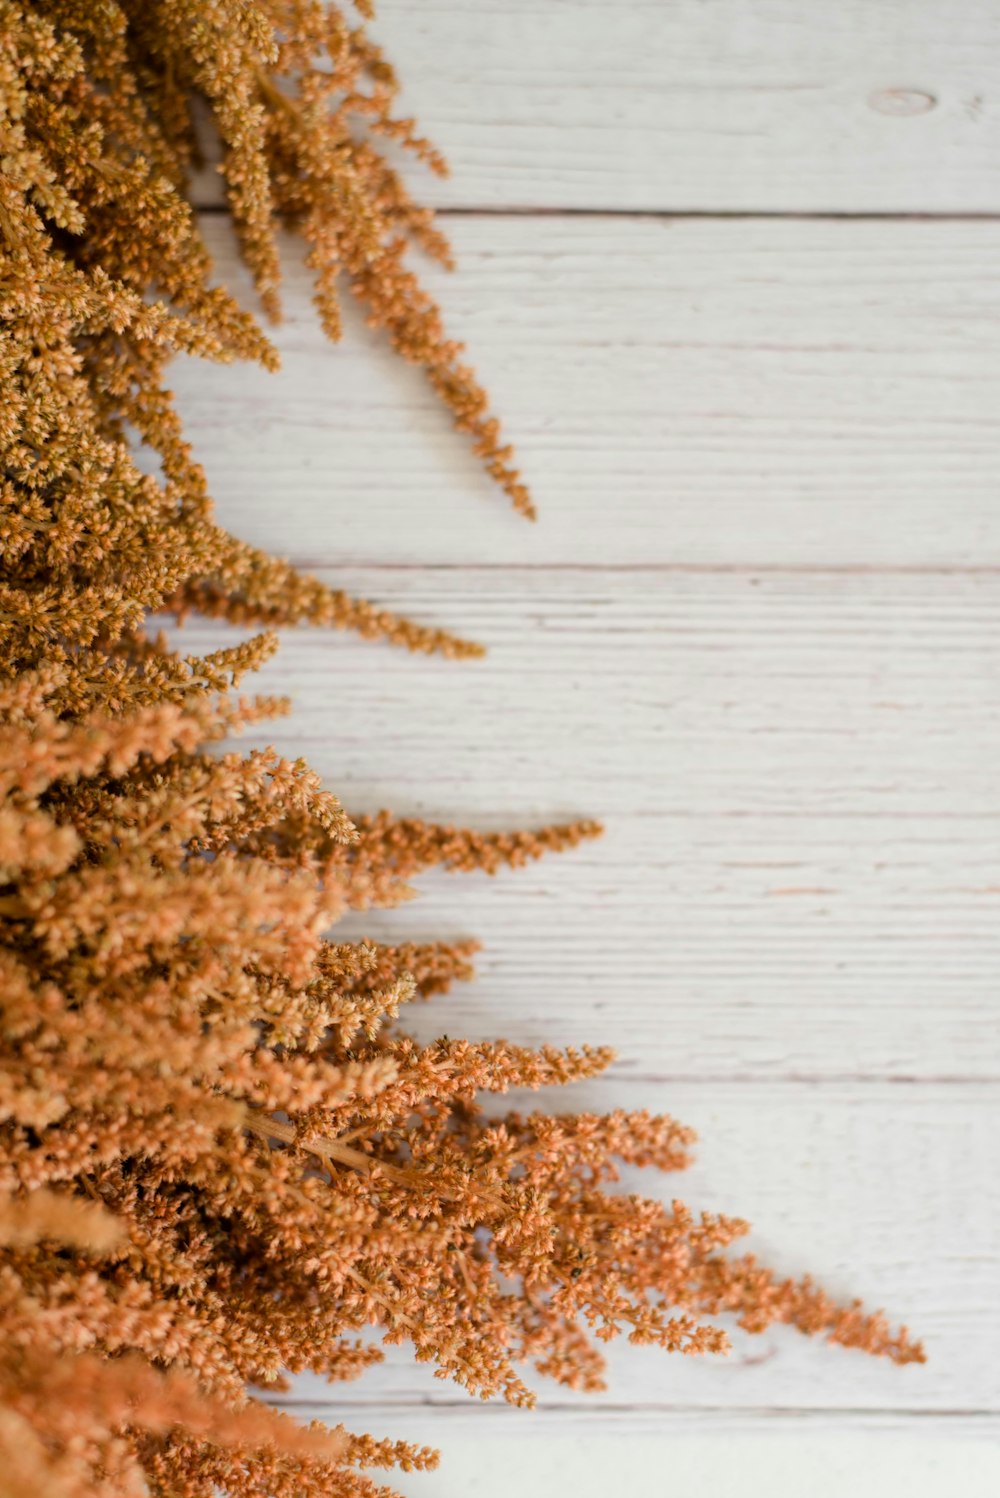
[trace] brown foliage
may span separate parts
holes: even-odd
[[[443,255],[436,232],[377,148],[390,139],[438,163],[409,123],[392,116],[393,76],[365,33],[333,5],[202,0],[47,0],[28,9],[0,0],[0,110],[6,142],[0,186],[3,507],[0,600],[0,1446],[6,1491],[28,1495],[372,1495],[363,1467],[430,1465],[433,1452],[295,1425],[247,1393],[303,1369],[354,1378],[381,1355],[358,1334],[371,1323],[474,1393],[529,1404],[523,1364],[573,1387],[599,1388],[602,1363],[585,1330],[686,1352],[722,1351],[724,1313],[753,1333],[778,1320],[906,1363],[923,1353],[883,1321],[726,1251],[746,1225],[611,1191],[620,1164],[683,1169],[693,1136],[674,1120],[641,1114],[484,1113],[478,1095],[567,1083],[602,1070],[609,1054],[445,1039],[422,1047],[393,1025],[402,1005],[470,976],[473,945],[335,943],[327,933],[345,911],[392,904],[428,866],[495,871],[595,834],[591,824],[487,836],[382,814],[354,823],[306,765],[266,751],[222,752],[220,740],[281,710],[280,702],[234,700],[228,688],[274,648],[270,634],[203,658],[182,656],[144,628],[145,613],[167,603],[270,626],[312,619],[459,655],[466,646],[342,598],[221,531],[161,380],[171,351],[273,359],[255,323],[216,287],[182,187],[196,150],[190,100],[206,99],[223,141],[231,207],[267,310],[276,311],[275,221],[291,223],[307,240],[321,316],[333,334],[340,274],[405,355],[421,364],[518,508],[530,508],[478,388],[402,259],[409,239]],[[160,456],[161,477],[141,474],[129,445],[129,427]]]

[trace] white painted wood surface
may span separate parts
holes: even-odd
[[[689,1493],[990,1495],[1000,1489],[1000,1233],[997,984],[1000,950],[1000,794],[998,790],[1000,225],[951,216],[1000,210],[1000,10],[976,0],[824,6],[788,0],[589,4],[581,0],[382,0],[379,32],[406,75],[406,100],[451,156],[457,175],[437,193],[461,261],[457,279],[427,273],[504,414],[543,512],[533,529],[506,512],[421,384],[359,325],[334,352],[314,329],[306,277],[291,252],[280,374],[178,365],[174,387],[226,524],[352,591],[484,640],[488,659],[455,666],[307,631],[290,633],[264,684],[293,692],[298,711],[271,736],[288,752],[305,753],[349,804],[504,825],[584,813],[606,819],[604,841],[496,881],[431,877],[419,903],[355,923],[360,932],[483,936],[479,981],[412,1013],[418,1031],[615,1042],[621,1061],[584,1099],[667,1109],[700,1129],[698,1165],[663,1185],[693,1203],[749,1215],[762,1254],[885,1308],[926,1335],[931,1363],[901,1371],[777,1331],[710,1365],[615,1346],[609,1394],[587,1402],[545,1387],[536,1415],[470,1404],[398,1353],[356,1386],[296,1386],[298,1410],[444,1447],[441,1473],[400,1479],[407,1494]],[[244,286],[223,216],[204,219],[223,277]],[[191,622],[184,635],[199,650],[229,633]]]
[[[417,371],[405,365],[355,317],[334,359],[310,306],[310,279],[290,245],[285,323],[274,332],[285,365],[277,377],[252,367],[185,366],[174,376],[191,438],[205,458],[214,493],[248,538],[310,563],[598,565],[611,564],[965,566],[1000,565],[997,494],[1000,489],[1000,274],[1000,223],[582,219],[516,215],[449,218],[460,269],[453,277],[429,267],[427,277],[501,410],[541,509],[530,530],[492,490]],[[252,292],[235,267],[228,221],[203,219],[222,274]]]
[[[762,1410],[734,1426],[728,1421],[707,1428],[687,1417],[660,1417],[635,1429],[632,1422],[601,1440],[598,1422],[569,1421],[549,1411],[532,1426],[512,1412],[473,1423],[456,1414],[447,1421],[448,1436],[439,1471],[405,1477],[397,1484],[413,1498],[500,1498],[536,1494],[597,1498],[612,1494],[684,1495],[713,1494],[720,1498],[803,1498],[885,1498],[885,1494],[929,1495],[955,1492],[986,1498],[995,1493],[1000,1469],[996,1450],[980,1440],[910,1421],[904,1427],[884,1421],[875,1426],[840,1417],[817,1428],[812,1421],[777,1419]],[[415,1421],[398,1412],[371,1411],[383,1421],[377,1428],[424,1437],[427,1419]]]
[[[1000,960],[1000,717],[1000,574],[641,569],[427,568],[322,570],[322,577],[415,618],[471,633],[489,647],[486,660],[465,665],[425,661],[316,630],[289,633],[260,684],[295,698],[295,717],[266,731],[284,753],[304,753],[352,808],[461,819],[497,827],[591,814],[606,821],[606,837],[563,858],[495,879],[427,878],[421,901],[356,922],[373,934],[482,936],[481,980],[414,1018],[423,1034],[509,1032],[527,1042],[564,1034],[620,1047],[622,1070],[653,1077],[842,1076],[1000,1079],[1000,1050],[994,1000]],[[218,632],[190,624],[184,632],[191,647],[216,645]]]
[[[408,81],[405,100],[453,163],[454,181],[440,190],[439,201],[455,206],[762,211],[998,211],[1000,190],[996,169],[1000,139],[1000,11],[986,0],[855,0],[832,6],[816,0],[660,0],[504,0],[442,0],[432,5],[391,0],[380,6],[380,32]]]
[[[426,184],[427,200],[449,207],[730,212],[997,212],[1000,207],[1000,10],[987,0],[844,0],[836,6],[812,0],[507,0],[379,0],[377,32],[404,80],[403,104],[451,161],[452,179]],[[207,172],[198,185],[202,196],[217,194],[217,181]]]

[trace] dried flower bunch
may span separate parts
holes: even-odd
[[[267,310],[275,311],[277,219],[306,237],[324,324],[337,333],[336,283],[341,272],[403,354],[421,364],[519,510],[531,509],[479,389],[402,259],[408,240],[443,255],[441,240],[378,149],[380,138],[439,161],[393,109],[393,77],[369,38],[335,6],[233,0],[45,0],[28,8],[0,0],[3,467],[0,597],[0,1455],[10,1494],[360,1498],[378,1490],[364,1468],[430,1465],[431,1451],[296,1423],[249,1395],[300,1369],[353,1378],[381,1355],[358,1334],[371,1323],[474,1393],[530,1403],[523,1363],[572,1387],[599,1388],[602,1362],[586,1331],[693,1353],[725,1347],[714,1318],[729,1312],[750,1333],[779,1321],[906,1363],[923,1355],[903,1330],[726,1251],[746,1225],[611,1191],[620,1163],[682,1169],[693,1137],[673,1120],[640,1114],[484,1113],[477,1095],[592,1077],[609,1055],[445,1039],[422,1048],[394,1024],[400,1007],[471,975],[472,945],[336,943],[328,933],[345,911],[393,904],[426,867],[491,870],[569,846],[597,831],[590,823],[489,837],[382,815],[353,822],[307,767],[264,751],[224,752],[219,741],[282,710],[280,701],[234,699],[230,687],[274,648],[269,633],[204,658],[182,656],[144,626],[147,612],[168,605],[271,626],[309,619],[455,654],[469,646],[336,595],[221,530],[162,381],[172,351],[274,359],[261,332],[211,277],[183,186],[195,153],[191,101],[206,100],[222,140],[232,210]],[[130,446],[136,435],[160,456],[161,475],[142,474]]]
[[[672,1171],[685,1165],[692,1134],[671,1120],[641,1113],[483,1116],[475,1095],[591,1077],[609,1055],[447,1040],[421,1047],[390,1026],[401,1005],[468,974],[469,947],[336,944],[321,935],[348,907],[390,903],[421,866],[509,863],[578,840],[587,825],[493,841],[380,817],[355,829],[307,769],[265,753],[209,755],[202,746],[274,707],[189,698],[107,717],[62,718],[47,706],[63,687],[61,667],[21,675],[0,698],[0,814],[3,1026],[0,1310],[0,1368],[6,1412],[0,1443],[34,1463],[24,1491],[141,1492],[168,1494],[370,1494],[372,1485],[354,1463],[427,1461],[427,1454],[351,1436],[300,1432],[246,1402],[246,1385],[278,1386],[284,1369],[353,1377],[380,1354],[355,1336],[370,1321],[474,1393],[531,1401],[516,1365],[526,1360],[570,1387],[600,1388],[601,1361],[581,1327],[687,1352],[720,1351],[727,1339],[708,1319],[728,1310],[751,1332],[778,1320],[905,1362],[921,1350],[883,1321],[724,1251],[746,1225],[607,1191],[618,1160]],[[219,1424],[197,1402],[200,1389],[214,1396]]]
[[[5,400],[0,422],[5,478],[0,616],[33,638],[39,661],[55,646],[72,669],[62,689],[67,709],[93,705],[95,684],[86,678],[88,650],[122,640],[140,624],[145,611],[169,603],[242,622],[335,624],[427,651],[475,655],[477,647],[349,599],[229,536],[214,521],[202,471],[192,460],[162,377],[171,353],[181,350],[224,361],[239,357],[274,365],[277,357],[253,318],[211,281],[211,263],[182,188],[198,149],[190,112],[194,98],[207,100],[223,143],[225,176],[237,231],[268,311],[277,314],[276,224],[283,222],[304,235],[317,279],[317,306],[326,328],[337,332],[336,287],[339,272],[401,353],[421,366],[514,504],[528,514],[531,506],[474,377],[403,257],[410,242],[445,257],[445,243],[375,146],[383,138],[440,164],[409,123],[392,115],[395,80],[375,46],[335,8],[316,3],[249,5],[243,0],[157,0],[157,4],[45,0],[27,7],[0,0],[0,230],[5,248],[0,290]],[[130,431],[158,456],[163,481],[140,472],[127,443]],[[126,671],[120,681],[136,702],[144,688]],[[255,663],[255,645],[239,660]]]

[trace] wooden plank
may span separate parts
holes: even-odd
[[[668,4],[637,0],[564,0],[539,6],[534,0],[380,0],[377,30],[406,83],[403,104],[452,161],[451,182],[418,184],[426,199],[447,206],[696,211],[995,212],[1000,208],[1000,72],[1000,11],[977,0],[882,0],[875,5],[856,0],[835,7],[792,0],[674,0]],[[216,194],[215,183],[207,174],[197,183],[201,202]]]
[[[451,329],[465,339],[519,450],[542,514],[530,527],[493,490],[422,380],[353,316],[343,345],[333,350],[315,325],[308,276],[289,249],[285,323],[275,334],[285,364],[280,374],[179,361],[171,371],[187,431],[207,469],[223,515],[247,538],[309,562],[430,563],[954,566],[999,564],[1000,372],[993,332],[1000,314],[1000,223],[580,220],[472,217],[453,223],[462,269],[453,280],[429,269],[427,282],[443,299]],[[246,290],[225,218],[204,223],[223,277]]]
[[[439,1446],[442,1464],[434,1473],[393,1475],[393,1487],[412,1498],[507,1498],[510,1493],[574,1494],[578,1498],[602,1498],[609,1492],[649,1492],[650,1476],[663,1474],[674,1492],[767,1493],[769,1498],[798,1498],[806,1490],[812,1498],[883,1498],[886,1492],[906,1492],[909,1498],[935,1498],[950,1487],[979,1498],[995,1491],[1000,1477],[1000,1447],[977,1438],[976,1421],[928,1417],[892,1420],[843,1412],[831,1416],[788,1416],[761,1409],[744,1419],[658,1411],[645,1417],[595,1415],[581,1411],[486,1411],[477,1406],[415,1411],[378,1407],[347,1412],[348,1427]],[[299,1412],[329,1416],[329,1408]]]
[[[710,1210],[738,1210],[756,1225],[751,1244],[770,1263],[789,1272],[813,1271],[835,1294],[861,1296],[921,1331],[930,1362],[905,1369],[807,1339],[783,1327],[751,1339],[736,1332],[733,1353],[722,1359],[671,1358],[655,1349],[611,1343],[609,1391],[598,1396],[578,1395],[533,1377],[542,1409],[578,1410],[597,1423],[639,1411],[650,1425],[658,1412],[690,1412],[693,1430],[729,1412],[785,1411],[789,1420],[810,1412],[884,1412],[892,1421],[923,1412],[945,1416],[1000,1413],[1000,1380],[994,1351],[1000,1327],[1000,1189],[995,1169],[996,1091],[975,1086],[816,1085],[682,1082],[656,1085],[606,1079],[563,1093],[545,1094],[547,1107],[647,1107],[672,1113],[699,1128],[699,1162],[683,1176],[629,1172],[624,1186]],[[469,1399],[399,1347],[356,1383],[327,1387],[319,1379],[302,1377],[286,1402],[353,1423],[352,1406],[384,1406],[380,1435],[391,1430],[397,1407],[466,1407]],[[492,1432],[514,1435],[521,1412],[495,1410]],[[433,1410],[424,1425],[423,1441],[436,1441]]]
[[[929,1416],[891,1423],[838,1413],[836,1420],[821,1417],[787,1418],[762,1409],[737,1425],[685,1412],[674,1417],[658,1412],[640,1425],[576,1411],[570,1420],[549,1409],[533,1416],[523,1411],[498,1411],[493,1418],[480,1408],[411,1412],[377,1407],[371,1411],[349,1410],[348,1427],[439,1446],[442,1465],[431,1474],[392,1474],[392,1486],[412,1498],[508,1498],[511,1493],[603,1498],[609,1493],[711,1492],[731,1498],[740,1493],[766,1493],[769,1498],[841,1498],[883,1498],[886,1493],[905,1492],[909,1498],[937,1498],[945,1490],[985,1498],[1000,1484],[1000,1447],[968,1436],[970,1422],[938,1421]]]
[[[314,631],[290,632],[260,685],[293,694],[296,714],[267,733],[288,755],[303,753],[349,806],[506,826],[591,814],[606,819],[607,837],[560,859],[496,879],[429,876],[421,899],[399,910],[355,919],[356,931],[483,936],[481,979],[414,1017],[422,1033],[496,1033],[536,1042],[555,1036],[620,1045],[624,1067],[648,1076],[862,1075],[1000,1077],[994,991],[1000,959],[1000,798],[995,768],[1000,747],[1000,579],[997,575],[448,569],[324,572],[327,579],[409,615],[476,636],[490,647],[487,660],[454,665]],[[182,633],[188,649],[209,650],[230,632],[192,622]]]
[[[1000,1417],[994,1411],[952,1411],[888,1409],[703,1406],[676,1407],[646,1402],[561,1405],[548,1398],[533,1410],[513,1409],[498,1401],[472,1401],[459,1390],[449,1399],[447,1388],[434,1400],[363,1400],[361,1388],[343,1416],[349,1428],[441,1447],[449,1458],[462,1441],[573,1439],[576,1444],[591,1439],[598,1454],[605,1441],[620,1441],[659,1435],[681,1443],[685,1434],[706,1445],[734,1443],[738,1450],[748,1436],[747,1448],[774,1438],[806,1449],[845,1439],[860,1448],[899,1450],[898,1442],[915,1443],[916,1449],[940,1447],[957,1457],[988,1454],[1000,1462]],[[332,1419],[331,1402],[339,1403],[339,1394],[325,1389],[320,1400],[289,1398],[280,1404],[300,1419]]]
[[[1000,1477],[1000,1452],[981,1443],[971,1446],[959,1435],[932,1433],[912,1422],[895,1440],[881,1432],[855,1434],[849,1429],[819,1435],[757,1429],[739,1436],[692,1430],[689,1415],[675,1426],[641,1436],[597,1426],[587,1417],[578,1417],[572,1432],[552,1428],[549,1413],[532,1423],[513,1413],[503,1429],[486,1430],[481,1420],[473,1432],[438,1413],[419,1422],[420,1438],[441,1443],[441,1467],[433,1473],[393,1476],[393,1487],[414,1498],[468,1498],[509,1498],[509,1493],[572,1494],[577,1498],[603,1498],[608,1492],[651,1492],[650,1481],[662,1477],[672,1492],[729,1494],[766,1492],[769,1498],[800,1498],[805,1490],[814,1498],[882,1498],[886,1492],[905,1491],[909,1498],[935,1498],[953,1482],[962,1493],[984,1496],[995,1491]],[[396,1430],[379,1410],[378,1429]],[[768,1418],[761,1411],[757,1427]]]

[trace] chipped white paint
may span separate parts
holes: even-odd
[[[622,1061],[584,1100],[668,1109],[700,1128],[699,1164],[673,1186],[691,1202],[751,1216],[763,1253],[885,1307],[926,1334],[932,1363],[902,1372],[776,1331],[715,1366],[614,1347],[610,1393],[589,1403],[547,1388],[536,1416],[470,1405],[400,1353],[356,1386],[298,1385],[291,1399],[302,1412],[445,1447],[442,1473],[400,1479],[406,1493],[489,1497],[618,1491],[790,1495],[993,1493],[1000,1485],[997,1433],[1000,1272],[998,973],[1000,882],[1000,517],[999,224],[987,221],[634,218],[627,211],[992,213],[1000,209],[999,15],[976,1],[821,5],[790,0],[591,4],[581,0],[382,0],[380,32],[407,76],[407,99],[457,167],[436,201],[470,211],[449,218],[462,274],[427,274],[506,417],[543,512],[534,529],[505,512],[422,385],[359,325],[331,352],[313,325],[306,277],[291,252],[280,375],[178,364],[174,388],[227,525],[350,590],[485,641],[487,661],[452,666],[309,631],[290,633],[264,684],[293,692],[297,714],[272,735],[287,752],[304,752],[349,804],[504,824],[583,813],[606,818],[605,841],[511,877],[427,880],[425,900],[356,929],[484,936],[480,981],[413,1013],[418,1031],[616,1042]],[[223,216],[204,220],[223,276],[242,285]],[[614,210],[615,217],[496,213],[516,208]],[[190,623],[186,640],[200,650],[226,632]]]

